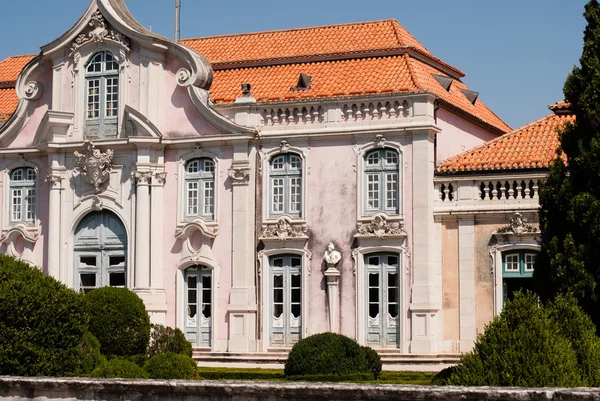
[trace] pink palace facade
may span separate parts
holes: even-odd
[[[146,30],[133,19],[122,0],[92,0],[78,23],[36,55],[10,58],[0,64],[0,127],[1,251],[26,261],[80,292],[107,285],[130,287],[144,300],[153,321],[181,328],[194,346],[196,358],[278,359],[299,339],[323,331],[336,331],[378,349],[388,363],[412,361],[451,362],[468,349],[514,288],[527,285],[537,250],[537,181],[545,175],[545,160],[514,169],[497,159],[495,168],[473,160],[495,146],[512,150],[505,142],[522,131],[513,132],[460,80],[465,74],[435,57],[395,21],[387,21],[187,40],[179,44]],[[325,263],[323,256],[331,243],[342,258],[336,263]]]

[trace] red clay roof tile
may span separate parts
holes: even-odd
[[[16,81],[19,74],[25,65],[35,56],[33,55],[23,55],[19,56],[11,56],[4,60],[0,61],[0,84],[5,84],[10,83]]]
[[[564,101],[548,107],[555,112],[520,128],[444,161],[437,167],[437,173],[441,175],[450,174],[457,174],[467,172],[488,172],[493,171],[548,168],[550,164],[556,157],[556,151],[559,145],[558,130],[568,122],[575,122],[575,115],[563,112],[569,106]]]

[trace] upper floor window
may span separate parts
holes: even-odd
[[[114,137],[117,135],[118,102],[119,90],[119,66],[116,60],[110,52],[101,52],[94,55],[91,59],[86,68],[86,114],[85,133],[87,137],[95,138]]]
[[[34,169],[30,167],[20,167],[11,171],[10,176],[10,217],[11,222],[33,222],[35,218],[36,192],[36,173]]]
[[[379,149],[368,152],[365,156],[364,165],[365,194],[366,200],[366,213],[374,213],[380,211],[396,214],[399,212],[399,155],[397,151],[392,149]]]
[[[270,217],[286,214],[301,217],[302,188],[302,160],[299,155],[291,153],[274,156],[270,163]]]
[[[208,158],[199,158],[188,161],[185,167],[186,214],[187,218],[198,217],[202,217],[208,219],[214,219],[215,191],[215,166],[214,161]]]

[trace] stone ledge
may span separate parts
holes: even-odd
[[[549,400],[564,401],[587,400],[600,400],[600,389],[584,388],[565,389],[561,388],[501,388],[479,387],[447,387],[425,386],[313,383],[284,383],[224,381],[129,380],[64,378],[33,378],[0,376],[0,400],[14,401],[23,399],[90,400],[126,400],[149,399],[164,401],[203,400],[294,400],[400,400],[410,401],[425,400],[431,401],[478,400],[513,400],[526,401]]]

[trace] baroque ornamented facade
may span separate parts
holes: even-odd
[[[471,347],[477,335],[515,289],[527,286],[537,251],[538,180],[543,178],[556,145],[555,127],[571,118],[563,102],[553,106],[553,115],[513,132],[460,80],[465,74],[435,57],[394,20],[272,32],[172,41],[147,31],[131,17],[122,0],[93,0],[77,24],[34,56],[12,57],[0,62],[1,251],[29,262],[81,293],[107,285],[131,288],[144,300],[153,321],[181,328],[202,360],[218,354],[281,355],[302,337],[331,329],[380,350],[388,361],[451,361]]]

